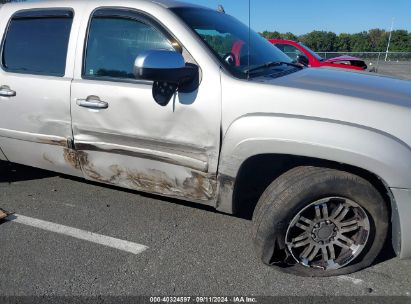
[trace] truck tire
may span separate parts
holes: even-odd
[[[363,178],[350,173],[327,168],[313,167],[297,167],[287,172],[278,178],[268,187],[259,200],[253,215],[253,242],[258,257],[267,265],[274,266],[282,271],[302,276],[320,277],[340,275],[355,272],[371,265],[380,252],[385,242],[388,229],[388,210],[387,205],[382,196],[373,185]]]

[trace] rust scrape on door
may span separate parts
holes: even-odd
[[[79,160],[78,152],[75,151],[75,150],[68,148],[64,148],[64,159],[67,164],[76,169],[81,169],[80,158]]]
[[[66,147],[68,146],[67,141],[67,139],[49,139],[40,138],[36,139],[36,142],[39,143],[50,145]]]
[[[83,171],[90,179],[109,184],[112,184],[131,189],[145,192],[159,194],[165,196],[186,198],[197,201],[213,201],[216,195],[216,179],[214,175],[188,169],[187,172],[189,176],[183,179],[172,178],[165,172],[156,169],[152,169],[141,171],[133,170],[117,165],[109,166],[108,173],[103,173],[94,166],[89,160],[87,153],[82,151],[78,151],[77,155],[81,164]]]
[[[81,169],[80,162],[77,153],[74,149],[71,148],[69,143],[71,139],[63,139],[59,140],[49,139],[38,139],[37,142],[49,145],[53,145],[63,147],[64,159],[67,164],[76,169]],[[52,164],[54,164],[54,162],[52,161],[48,155],[44,154],[43,155],[43,159]]]
[[[43,153],[43,159],[47,162],[53,165],[55,165],[54,161],[49,157],[47,153]]]

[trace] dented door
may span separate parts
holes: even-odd
[[[135,80],[132,74],[133,63],[138,52],[148,49],[174,49],[175,44],[160,27],[146,16],[122,10],[96,10],[88,26],[83,30],[87,35],[83,61],[77,62],[81,67],[75,66],[79,75],[73,79],[71,97],[72,122],[75,148],[84,174],[88,179],[137,190],[210,204],[215,201],[216,185],[215,177],[217,171],[221,116],[220,89],[219,74],[203,74],[199,90],[189,94],[178,93],[168,105],[164,107],[156,103],[152,96],[152,83]]]

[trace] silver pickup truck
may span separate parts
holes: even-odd
[[[161,0],[71,0],[7,4],[0,7],[1,66],[0,73],[0,160],[27,165],[117,186],[208,205],[226,213],[253,214],[252,236],[256,253],[264,263],[287,272],[309,276],[329,276],[350,273],[371,265],[387,241],[401,258],[411,257],[411,83],[389,78],[323,69],[303,68],[295,64],[281,51],[234,18],[222,12],[183,3]]]

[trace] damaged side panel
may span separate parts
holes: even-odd
[[[222,174],[218,174],[218,198],[216,204],[216,206],[217,210],[231,214],[233,214],[235,210],[233,209],[233,205],[231,202],[233,202],[233,196],[235,184],[235,178],[227,175]],[[224,204],[224,202],[230,202],[229,204]]]
[[[45,142],[43,141],[39,142],[29,141],[0,137],[0,146],[4,147],[4,153],[8,156],[8,160],[12,162],[65,174],[79,177],[83,177],[83,175],[78,162],[76,159],[74,150],[70,149],[67,144],[67,140]]]
[[[163,196],[179,198],[204,204],[215,206],[216,188],[216,180],[215,175],[209,174],[175,165],[153,160],[136,158],[128,156],[99,152],[88,153],[87,151],[78,151],[77,155],[84,174],[87,179],[139,191],[157,194]]]

